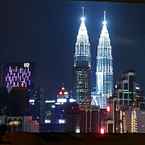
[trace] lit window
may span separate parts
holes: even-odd
[[[58,120],[59,124],[65,124],[67,122],[63,119],[60,119]]]
[[[64,95],[68,95],[68,92],[66,91],[65,90]]]
[[[55,103],[55,100],[45,100],[45,103]]]
[[[58,104],[59,103],[63,103],[67,102],[67,100],[63,98],[59,99],[57,99]]]
[[[35,104],[35,100],[34,99],[30,99],[29,102],[32,106],[33,105]]]
[[[70,103],[75,102],[76,102],[76,100],[71,98],[69,100]]]
[[[50,106],[53,108],[55,108],[55,105]]]
[[[45,124],[50,124],[51,122],[52,121],[47,119],[43,122],[45,122]]]

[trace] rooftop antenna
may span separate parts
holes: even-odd
[[[84,7],[82,7],[82,14],[81,21],[85,21],[84,11]]]
[[[106,17],[106,11],[104,11],[104,17],[103,24],[106,25],[107,24]]]
[[[104,21],[106,21],[106,11],[104,11]]]

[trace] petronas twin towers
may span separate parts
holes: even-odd
[[[92,97],[92,101],[96,102],[95,106],[96,105],[102,108],[106,108],[107,106],[107,100],[111,95],[112,97],[113,83],[113,75],[112,54],[112,50],[110,42],[109,33],[108,33],[106,17],[106,13],[104,11],[104,19],[102,24],[102,28],[101,32],[97,49],[96,61],[96,86],[95,97]],[[83,15],[81,18],[81,22],[77,37],[76,44],[75,43],[74,63],[74,96],[75,96],[78,103],[81,104],[88,98],[90,98],[91,94],[91,84],[93,80],[91,80],[91,52],[91,45],[89,41],[89,38],[87,30],[85,23],[84,11],[83,10]]]

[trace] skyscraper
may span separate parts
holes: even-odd
[[[128,70],[130,71],[127,71],[123,73],[122,74],[119,80],[115,86],[115,94],[117,98],[117,102],[120,107],[122,106],[124,108],[128,108],[129,106],[133,106],[135,105],[137,107],[141,107],[143,105],[144,101],[143,93],[141,87],[140,89],[140,85],[137,82],[136,76],[136,72],[132,70]]]
[[[12,63],[10,64],[4,64],[3,71],[4,71],[3,74],[3,81],[4,85],[8,90],[9,91],[13,88],[30,88],[32,85],[32,63]]]
[[[81,18],[81,22],[77,37],[77,38],[75,46],[74,63],[74,95],[76,99],[79,104],[83,102],[86,97],[90,96],[90,78],[91,62],[90,45],[89,38],[87,30],[85,23],[84,8],[83,9],[83,16]]]
[[[97,50],[97,55],[96,72],[96,89],[97,97],[96,97],[98,104],[101,108],[106,108],[107,104],[107,98],[111,96],[112,96],[113,82],[113,74],[112,57],[112,50],[110,42],[109,33],[108,33],[106,17],[106,13],[104,11],[104,19],[102,25],[103,25],[102,28],[99,40],[99,42]]]

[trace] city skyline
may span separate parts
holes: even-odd
[[[12,7],[7,6],[8,12],[5,16],[2,16],[1,31],[0,37],[2,41],[0,46],[2,50],[3,54],[0,60],[2,62],[11,61],[20,62],[23,60],[31,60],[37,63],[37,73],[38,77],[36,78],[35,82],[39,82],[41,86],[47,89],[50,96],[55,95],[55,91],[63,82],[70,91],[72,84],[72,74],[71,74],[73,59],[73,52],[74,44],[79,25],[79,19],[81,15],[81,7],[85,6],[86,23],[90,37],[92,43],[91,50],[96,51],[96,44],[99,37],[99,33],[101,29],[102,15],[103,11],[106,10],[107,14],[109,29],[111,36],[113,51],[114,64],[115,76],[115,80],[117,79],[120,73],[129,69],[135,69],[137,72],[137,77],[144,90],[145,86],[144,68],[143,70],[142,68],[144,65],[143,59],[145,52],[143,48],[145,47],[144,41],[144,34],[145,30],[143,29],[144,23],[143,15],[145,10],[143,5],[137,5],[121,4],[104,3],[104,4],[92,2],[93,3],[86,2],[82,4],[81,2],[77,3],[62,3],[54,10],[48,3],[42,2],[39,7],[39,2],[36,2],[32,9],[32,7],[28,0],[24,2],[17,2],[21,5],[17,9],[17,14],[13,11]],[[48,11],[51,12],[48,20]],[[64,38],[61,38],[62,31],[64,32],[63,34]],[[54,43],[55,40],[58,40],[58,44]],[[141,57],[136,59],[136,54]],[[4,17],[8,18],[8,24]],[[65,17],[61,17],[59,14],[60,13]],[[1,11],[5,11],[2,6]],[[9,27],[9,31],[5,28]],[[36,41],[40,38],[40,42]],[[12,6],[16,7],[13,3]],[[6,53],[9,51],[11,53]],[[69,61],[64,61],[67,59]],[[129,53],[132,52],[132,55]],[[58,63],[58,59],[60,60]]]
[[[81,137],[85,133],[88,137],[91,135],[100,136],[115,134],[145,133],[145,70],[144,66],[145,46],[145,20],[143,16],[145,9],[145,5],[133,5],[117,3],[101,2],[74,2],[57,2],[30,0],[15,0],[0,3],[0,15],[1,19],[0,28],[0,36],[1,40],[0,47],[1,51],[0,64],[0,96],[1,100],[0,107],[0,131],[3,135],[11,132],[40,133],[79,133]]]

